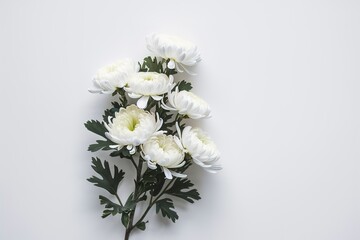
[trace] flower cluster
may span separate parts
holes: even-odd
[[[135,207],[138,202],[146,199],[150,194],[149,208],[156,204],[157,210],[174,221],[177,217],[173,210],[172,200],[168,198],[160,199],[164,193],[182,198],[190,202],[200,199],[196,189],[186,192],[182,191],[194,185],[186,177],[185,171],[193,162],[210,172],[217,172],[222,168],[217,162],[221,156],[212,139],[202,130],[187,124],[193,119],[210,118],[211,110],[207,102],[189,90],[193,89],[191,83],[184,80],[179,81],[175,75],[179,72],[185,72],[191,74],[188,68],[195,65],[201,60],[198,48],[192,43],[177,37],[164,34],[151,34],[146,38],[147,47],[154,56],[145,58],[141,64],[129,59],[123,59],[102,68],[96,73],[93,79],[93,88],[88,91],[92,93],[119,95],[119,101],[112,102],[112,108],[105,110],[102,122],[92,120],[85,124],[87,129],[105,138],[89,146],[89,151],[107,150],[112,151],[110,156],[131,160],[137,171],[135,191],[130,195],[126,203],[122,203],[117,193],[117,188],[124,174],[115,165],[113,177],[106,160],[103,165],[99,159],[93,159],[93,168],[99,174],[112,186],[108,186],[97,177],[93,177],[88,180],[105,189],[118,198],[120,204],[115,204],[103,196],[99,196],[105,207],[104,216],[122,214],[122,219],[128,236],[135,226],[140,229],[145,228],[143,220],[147,212],[134,224],[134,217]],[[142,163],[146,163],[147,168],[143,169]],[[164,185],[167,179],[169,185]]]

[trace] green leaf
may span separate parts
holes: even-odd
[[[178,215],[177,214],[173,209],[175,209],[172,199],[166,198],[164,199],[158,200],[156,203],[156,212],[157,214],[160,210],[161,212],[163,217],[167,217],[170,219],[174,222],[178,219]]]
[[[144,231],[146,228],[146,222],[141,222],[137,224],[136,227],[141,230]]]
[[[109,150],[113,149],[108,146],[115,144],[109,140],[96,140],[96,144],[93,144],[89,145],[88,150],[89,151],[94,152],[98,151],[102,149],[103,150]]]
[[[133,198],[134,193],[131,193],[128,198],[123,208],[122,209],[122,216],[121,220],[124,226],[127,227],[129,223],[130,217],[130,213],[134,211],[136,204],[136,203]]]
[[[106,218],[108,216],[112,214],[113,216],[119,213],[120,215],[122,212],[122,208],[121,206],[117,204],[112,202],[112,201],[105,197],[101,195],[99,197],[101,206],[102,205],[105,205],[105,210],[103,212],[102,218]]]
[[[165,182],[165,178],[163,172],[159,172],[161,173],[156,174],[156,181],[151,190],[150,193],[153,196],[155,196],[159,194]]]
[[[123,213],[121,219],[121,221],[125,228],[127,228],[127,227],[129,223],[130,218],[128,213]]]
[[[170,134],[173,134],[173,132],[171,128],[174,126],[174,123],[169,121],[173,116],[173,113],[172,115],[171,111],[166,110],[161,107],[157,105],[156,106],[156,111],[159,115],[159,116],[163,121],[163,122],[162,126],[160,130],[162,130],[166,131]],[[165,98],[165,102],[166,100],[168,98]]]
[[[142,201],[146,201],[147,200],[147,196],[145,193],[143,196],[138,198],[137,201],[138,202]]]
[[[183,80],[179,82],[179,84],[178,82],[174,88],[174,90],[177,86],[179,90],[180,91],[184,91],[182,90],[189,91],[193,88],[192,87],[191,83],[184,80]]]
[[[142,178],[140,182],[141,183],[140,188],[141,193],[145,192],[150,190],[150,195],[154,196],[158,195],[162,188],[165,182],[164,174],[161,170],[160,168],[155,169],[153,170],[149,168],[144,172],[144,173]]]
[[[123,212],[130,212],[134,210],[136,205],[136,201],[133,199],[134,193],[131,193],[128,198],[123,208]]]
[[[157,103],[159,103],[151,98],[149,98],[147,107],[145,109],[146,111],[150,111],[154,106],[156,106]]]
[[[106,138],[105,133],[107,130],[104,124],[105,123],[100,122],[96,120],[90,120],[92,121],[87,121],[85,124],[85,126],[88,130],[105,138]]]
[[[153,189],[155,184],[157,180],[154,172],[156,171],[149,169],[151,168],[147,168],[147,169],[144,173],[141,180],[140,179],[139,186],[139,193],[140,195],[148,191]]]
[[[195,189],[192,189],[187,191],[185,191],[195,185],[188,179],[182,178],[176,178],[171,188],[164,192],[167,194],[181,198],[191,203],[194,203],[194,200],[198,200],[201,199],[199,192]]]
[[[132,155],[129,152],[126,147],[124,147],[119,150],[114,151],[110,153],[110,156],[115,157],[120,156],[121,158],[132,159]]]
[[[111,157],[117,157],[121,155],[121,152],[119,151],[114,151],[109,154]]]
[[[126,107],[128,105],[128,101],[126,95],[125,89],[123,88],[117,88],[116,92],[119,93],[120,96],[119,99],[121,103],[121,105],[117,103],[117,105],[116,107],[113,103],[114,108],[120,109],[118,108],[122,107]]]
[[[103,121],[108,124],[109,124],[109,117],[113,118],[114,116],[115,118],[115,113],[118,112],[121,107],[126,106],[126,104],[121,105],[121,104],[117,102],[111,102],[111,103],[113,107],[104,111],[103,117]],[[121,102],[125,101],[122,99],[126,98],[125,99],[127,98],[125,97],[120,96],[119,98],[120,102]],[[120,91],[119,89],[118,91]],[[123,89],[122,91],[124,91]]]
[[[103,121],[107,123],[108,124],[109,124],[108,120],[110,115],[110,117],[114,117],[113,112],[112,113],[111,109],[107,109],[104,111],[103,120]]]
[[[92,158],[92,168],[103,178],[101,179],[97,177],[93,176],[87,180],[92,183],[96,186],[100,187],[106,190],[110,193],[114,195],[116,194],[118,186],[120,182],[123,178],[125,173],[121,170],[119,171],[117,167],[118,166],[114,166],[114,176],[112,176],[108,161],[104,161],[104,165],[102,165],[101,160],[98,158]]]
[[[158,62],[155,56],[153,60],[149,55],[148,57],[144,58],[143,63],[141,66],[139,62],[140,68],[139,72],[152,72],[163,73],[163,69],[162,62],[160,61]]]

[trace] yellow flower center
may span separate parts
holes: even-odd
[[[139,123],[139,119],[135,118],[131,118],[129,122],[128,126],[127,126],[130,131],[134,131],[137,126]]]
[[[145,75],[144,78],[144,80],[151,81],[154,79],[152,75],[148,74],[150,75]]]

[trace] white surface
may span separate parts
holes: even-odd
[[[97,138],[83,128],[83,122],[93,118],[99,119],[108,100],[105,96],[93,95],[87,92],[92,76],[98,68],[119,58],[130,57],[138,60],[149,54],[145,47],[144,35],[154,31],[177,34],[195,42],[201,49],[203,60],[195,70],[199,75],[193,78],[195,91],[211,104],[214,118],[201,122],[202,126],[212,135],[222,152],[223,171],[215,176],[194,168],[192,177],[204,199],[192,205],[177,201],[180,218],[176,224],[172,224],[151,212],[146,232],[134,232],[132,240],[157,239],[179,239],[304,240],[360,240],[360,176],[359,171],[360,147],[360,70],[360,1],[221,1],[217,3],[209,1],[14,1],[0,1],[0,39],[1,113],[0,214],[0,239],[8,240],[69,239],[123,239],[123,230],[119,219],[111,218],[102,220],[97,195],[103,192],[84,180],[92,174],[90,163],[91,154],[85,148]]]

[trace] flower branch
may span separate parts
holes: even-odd
[[[89,146],[88,150],[92,152],[103,151],[109,151],[109,157],[121,157],[112,167],[108,161],[97,158],[92,158],[92,167],[97,175],[88,179],[91,183],[107,191],[118,203],[113,202],[109,197],[99,195],[100,204],[104,205],[103,218],[113,215],[121,215],[121,221],[125,228],[125,240],[129,239],[131,232],[135,229],[145,230],[148,222],[144,220],[151,208],[155,206],[156,212],[174,222],[179,218],[172,199],[176,197],[192,203],[201,198],[199,194],[185,172],[194,163],[210,172],[218,172],[221,168],[217,162],[220,157],[220,153],[211,138],[201,129],[193,127],[181,122],[186,118],[192,119],[209,118],[211,110],[206,101],[193,93],[191,83],[185,80],[179,81],[176,76],[177,72],[183,72],[190,73],[189,67],[193,66],[201,60],[198,48],[190,42],[177,37],[161,34],[152,34],[147,37],[147,47],[156,57],[145,57],[143,61],[138,63],[130,59],[119,60],[100,69],[95,75],[93,81],[94,86],[89,92],[118,96],[118,101],[111,102],[112,107],[104,111],[103,121],[91,120],[85,123],[85,128],[102,138]],[[124,171],[118,168],[125,159],[130,161],[136,171],[134,179],[134,189],[123,203],[118,193],[118,188],[125,175]],[[137,221],[134,219],[138,203],[148,200],[148,205]]]

